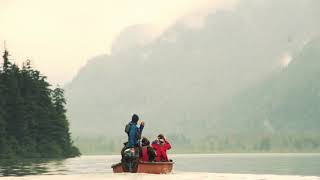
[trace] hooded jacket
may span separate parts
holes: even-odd
[[[159,144],[159,142],[157,140],[152,143],[153,150],[154,149],[156,152],[156,161],[168,161],[167,152],[167,150],[171,149],[171,145],[170,145],[169,141],[166,140],[165,139],[163,144]]]
[[[144,126],[145,125],[140,125],[139,129],[137,126],[137,123],[135,123],[131,121],[129,124],[130,124],[130,129],[128,135],[128,143],[127,147],[130,148],[134,147],[139,146],[139,142]]]

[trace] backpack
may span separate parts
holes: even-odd
[[[125,127],[125,131],[128,135],[129,134],[131,126],[129,122]]]

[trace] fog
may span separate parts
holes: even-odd
[[[173,152],[319,152],[320,148],[319,136],[320,124],[318,118],[320,114],[320,87],[318,82],[320,50],[320,4],[318,0],[267,0],[211,1],[140,1],[139,3],[130,1],[92,1],[84,2],[72,1],[64,2],[60,1],[50,2],[32,0],[34,1],[0,1],[0,40],[6,40],[13,59],[18,62],[29,57],[39,69],[48,76],[50,82],[62,84],[65,89],[67,101],[67,112],[73,138],[84,154],[99,154],[116,153],[127,138],[123,127],[129,122],[132,114],[136,113],[147,123],[143,134],[151,139],[163,132],[174,144]]]
[[[164,30],[179,19],[190,14],[197,14],[200,18],[211,10],[217,8],[230,8],[235,4],[235,0],[229,0],[225,1],[217,0],[181,0],[173,1],[167,0],[159,1],[139,0],[141,1],[119,0],[115,1],[109,0],[79,1],[75,0],[67,1],[60,0],[54,1],[30,0],[0,0],[0,37],[1,47],[3,48],[3,41],[6,40],[8,49],[12,51],[12,60],[20,64],[26,59],[31,59],[34,65],[47,75],[51,84],[64,84],[72,79],[80,68],[85,65],[86,61],[90,58],[97,55],[110,52],[111,46],[118,33],[128,26],[136,24],[147,23],[153,24],[155,33],[158,34]]]
[[[138,113],[146,122],[145,135],[153,139],[159,132],[167,134],[176,144],[179,152],[184,150],[199,151],[201,141],[205,139],[208,143],[201,151],[299,151],[301,143],[310,144],[310,151],[318,149],[312,145],[320,125],[317,119],[319,113],[316,101],[319,86],[315,82],[318,64],[316,60],[319,56],[318,52],[319,23],[317,19],[320,7],[318,1],[284,1],[240,1],[231,9],[213,10],[195,23],[181,18],[159,35],[155,36],[151,34],[153,27],[149,24],[139,24],[127,27],[114,40],[111,52],[90,59],[86,65],[66,87],[69,115],[74,136],[78,137],[87,136],[84,141],[96,144],[92,137],[98,137],[102,140],[114,139],[105,146],[125,141],[124,126],[130,119],[131,113]],[[293,145],[288,138],[298,142],[298,146]]]

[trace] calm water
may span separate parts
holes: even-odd
[[[320,154],[211,154],[207,155],[169,155],[175,161],[174,174],[194,172],[211,173],[222,173],[245,174],[262,174],[285,175],[310,176],[316,176],[320,177]],[[41,161],[37,160],[32,162],[28,161],[22,162],[1,162],[0,169],[0,176],[14,176],[37,175],[83,175],[87,176],[91,174],[97,175],[102,174],[112,174],[112,169],[109,167],[120,160],[120,156],[84,156],[77,158],[73,158],[65,160],[45,161]]]

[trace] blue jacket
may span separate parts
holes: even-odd
[[[142,125],[141,124],[139,128],[138,128],[136,123],[131,122],[129,123],[130,125],[130,129],[128,135],[128,142],[127,147],[131,148],[139,145],[139,132],[141,136],[144,126]]]

